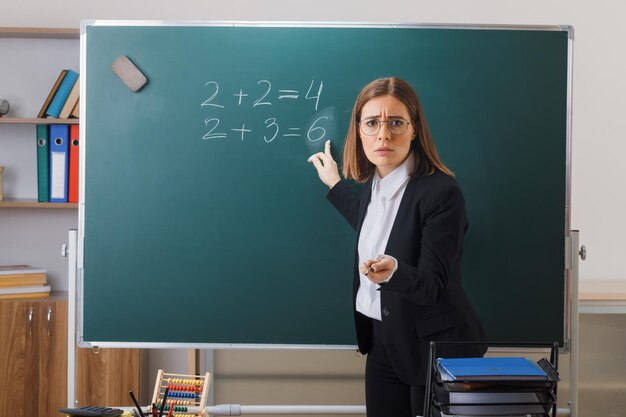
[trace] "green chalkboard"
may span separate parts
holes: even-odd
[[[82,340],[118,344],[177,343],[195,345],[355,345],[351,305],[351,286],[356,234],[325,199],[327,191],[306,159],[330,138],[338,161],[354,100],[362,87],[374,78],[393,75],[406,79],[417,89],[444,162],[452,169],[465,193],[469,224],[463,263],[463,281],[492,341],[564,341],[564,248],[568,219],[567,198],[568,88],[570,32],[565,28],[324,27],[93,23],[84,25],[84,160],[84,210],[78,231],[83,249]],[[140,91],[132,92],[112,71],[111,63],[124,54],[149,78]]]

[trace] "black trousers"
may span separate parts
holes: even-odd
[[[413,417],[422,415],[424,406],[425,386],[412,386],[405,383],[397,376],[389,359],[387,351],[387,344],[383,334],[382,323],[377,320],[373,320],[373,344],[367,356],[365,378],[367,417]]]

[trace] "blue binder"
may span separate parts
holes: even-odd
[[[548,379],[548,375],[539,365],[524,357],[490,357],[486,358],[441,358],[437,359],[437,364],[443,380],[454,381],[516,380],[533,381]]]
[[[51,117],[58,118],[59,115],[74,85],[78,78],[78,73],[72,70],[68,70],[60,85],[45,114]]]
[[[53,124],[50,127],[50,202],[68,202],[68,172],[69,160],[68,156],[69,146],[69,125]]]

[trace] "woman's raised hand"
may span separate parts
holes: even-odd
[[[307,161],[313,164],[316,169],[319,176],[320,180],[330,188],[337,184],[341,179],[338,171],[338,167],[330,152],[330,140],[327,140],[325,144],[325,148],[324,152],[319,152],[309,157]]]

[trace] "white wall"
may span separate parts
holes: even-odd
[[[580,267],[581,280],[611,279],[626,280],[620,261],[626,252],[626,240],[622,235],[626,230],[626,175],[622,167],[622,155],[626,153],[626,139],[623,131],[626,90],[626,57],[623,46],[623,18],[626,14],[626,2],[615,0],[578,1],[552,0],[503,1],[499,0],[453,0],[449,1],[389,0],[384,2],[323,0],[302,2],[291,0],[234,0],[222,1],[181,0],[173,2],[156,2],[152,0],[110,0],[103,2],[76,0],[55,1],[47,0],[24,0],[17,2],[3,1],[0,16],[0,27],[78,27],[81,19],[225,20],[276,21],[322,21],[436,23],[545,24],[566,24],[575,26],[573,133],[572,228],[581,230],[581,243],[587,246],[588,258]]]

